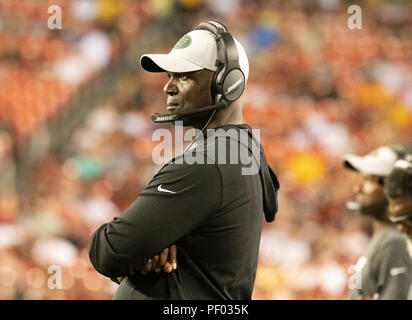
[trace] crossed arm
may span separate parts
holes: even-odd
[[[176,164],[165,166],[163,170],[159,171],[145,189],[122,215],[99,227],[90,238],[88,248],[90,260],[98,272],[112,279],[116,279],[136,273],[161,272],[171,272],[177,267],[176,256],[176,247],[173,246],[177,241],[197,228],[218,210],[221,201],[222,187],[221,176],[217,168],[212,165],[193,165]],[[164,192],[162,188],[167,188],[168,192]]]
[[[151,272],[155,272],[157,273],[162,271],[168,273],[172,272],[172,271],[177,269],[177,249],[176,245],[172,245],[168,248],[165,248],[158,254],[147,260],[142,268],[139,269],[141,274],[147,274]],[[124,277],[118,277],[117,279],[120,284],[124,278]]]

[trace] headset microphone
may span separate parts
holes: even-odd
[[[213,105],[212,105],[184,112],[179,112],[172,114],[162,114],[156,113],[152,115],[152,121],[156,123],[160,123],[176,121],[188,116],[195,115],[208,111],[215,110],[223,109],[227,107],[228,105],[229,104],[225,101],[223,100],[218,103]]]

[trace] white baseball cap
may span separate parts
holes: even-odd
[[[182,37],[168,54],[146,54],[141,57],[140,62],[141,66],[147,71],[152,72],[171,72],[178,73],[191,72],[206,69],[213,71],[217,70],[216,64],[217,56],[217,46],[215,37],[211,32],[204,30],[193,30]],[[238,51],[240,67],[245,76],[245,83],[249,73],[249,65],[246,53],[242,45],[234,38],[235,43]]]
[[[375,150],[364,156],[360,156],[352,154],[344,154],[344,166],[350,169],[361,172],[366,174],[380,176],[388,176],[394,167],[396,161],[399,157],[396,151],[392,148],[388,146],[384,146]]]

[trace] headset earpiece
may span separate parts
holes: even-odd
[[[212,97],[214,100],[217,95],[220,95],[219,101],[214,101],[217,103],[223,100],[229,103],[238,99],[243,93],[245,85],[245,77],[240,68],[238,51],[234,39],[223,24],[213,21],[201,22],[196,29],[205,30],[213,33],[216,39],[217,51],[217,59],[216,63],[217,69],[212,80],[211,89]]]
[[[232,102],[236,100],[242,95],[245,85],[245,78],[243,72],[239,69],[233,69],[226,73],[222,84],[222,94],[224,98],[228,101]]]

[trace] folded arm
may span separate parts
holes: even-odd
[[[216,165],[203,165],[171,164],[162,168],[160,172],[155,175],[150,183],[125,212],[119,217],[114,218],[111,222],[104,224],[91,235],[88,247],[90,260],[97,271],[104,275],[112,278],[130,275],[143,268],[147,260],[173,244],[179,239],[193,231],[216,212],[220,206],[222,191],[222,185],[220,173]]]

